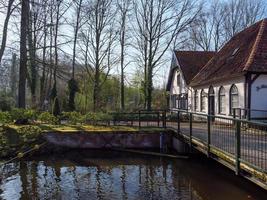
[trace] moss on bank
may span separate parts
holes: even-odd
[[[68,125],[64,124],[60,125],[44,124],[18,125],[12,124],[7,124],[0,127],[0,157],[7,157],[11,156],[16,155],[21,152],[33,147],[35,144],[43,142],[42,139],[42,134],[50,132],[56,132],[62,134],[66,134],[80,132],[89,133],[87,134],[94,133],[98,133],[96,132],[103,133],[118,132],[122,133],[123,132],[127,133],[148,132],[153,132],[162,131],[162,128],[155,128],[147,127],[139,129],[138,127],[120,126],[116,126],[82,125]]]
[[[57,125],[45,124],[25,125],[19,125],[9,124],[11,125],[6,125],[4,128],[7,130],[14,130],[19,132],[22,128],[26,129],[32,127],[30,128],[40,129],[42,133],[51,132],[53,131],[65,133],[74,132],[79,132],[81,131],[90,133],[91,132],[131,132],[148,131],[150,132],[155,131],[159,131],[163,130],[163,128],[159,128],[143,127],[139,129],[138,127],[120,126],[113,126],[85,125]]]

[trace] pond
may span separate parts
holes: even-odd
[[[178,159],[162,158],[150,156],[143,156],[134,154],[104,151],[72,150],[72,151],[50,155],[44,155],[32,157],[18,162],[11,163],[1,170],[0,195],[0,199],[16,200],[17,199],[79,199],[170,199],[199,200],[224,200],[267,199],[267,194],[262,189],[240,177],[234,176],[233,172],[212,161],[199,155],[195,158],[191,158],[186,160]]]

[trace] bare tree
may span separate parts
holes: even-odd
[[[202,13],[190,26],[189,33],[191,42],[195,44],[192,46],[197,46],[201,48],[202,50],[207,51],[211,50],[212,48],[212,41],[213,35],[214,21],[209,21],[210,15],[207,13]]]
[[[212,22],[211,22],[213,25],[213,38],[214,48],[213,50],[217,52],[221,46],[225,41],[223,38],[222,29],[223,31],[223,29],[224,9],[221,2],[215,0],[212,4],[210,10],[210,15]]]
[[[264,5],[262,0],[253,0],[255,1],[247,0],[232,0],[229,2],[225,2],[224,7],[224,13],[225,13],[223,22],[224,26],[224,31],[226,39],[228,40],[232,37],[238,32],[254,23],[263,16],[265,9]]]
[[[43,106],[46,94],[47,86],[48,74],[46,54],[47,56],[47,46],[48,28],[47,22],[49,15],[48,4],[48,0],[46,0],[44,1],[43,2],[42,8],[43,12],[43,29],[42,27],[43,34],[42,39],[43,37],[42,50],[42,56],[41,54],[42,59],[42,63],[40,83],[40,108],[43,108]]]
[[[83,40],[85,44],[86,48],[85,53],[85,65],[87,68],[88,75],[90,76],[93,83],[94,83],[93,94],[93,110],[95,111],[99,110],[100,106],[101,88],[106,79],[110,72],[111,66],[114,64],[115,60],[112,55],[112,50],[115,39],[117,32],[114,28],[114,23],[116,10],[115,9],[113,0],[94,0],[89,3],[86,11],[88,16],[87,21],[83,29]]]
[[[199,12],[201,7],[193,0],[185,0],[181,1],[173,0],[142,0],[140,1],[135,1],[134,7],[136,23],[136,35],[135,33],[137,44],[136,49],[140,52],[138,62],[144,67],[144,86],[145,108],[149,110],[151,109],[153,85],[153,77],[156,72],[156,68],[160,66],[164,63],[163,57],[177,36],[184,32],[196,17]]]
[[[75,10],[76,18],[74,28],[74,34],[73,51],[72,70],[72,77],[70,81],[68,82],[69,88],[69,100],[68,105],[69,103],[69,108],[71,111],[75,110],[75,95],[78,90],[78,85],[76,81],[75,80],[75,73],[76,55],[76,50],[78,35],[79,31],[81,27],[81,19],[82,21],[81,12],[83,0],[77,0],[79,1],[73,3],[75,3]]]
[[[73,3],[75,3],[75,12],[76,18],[74,28],[74,37],[73,48],[73,52],[72,69],[72,77],[74,80],[75,74],[75,70],[76,54],[76,49],[78,36],[79,30],[81,27],[81,19],[82,21],[81,12],[83,0],[77,0],[79,1]]]
[[[4,23],[3,31],[2,36],[2,40],[0,50],[0,63],[1,63],[3,55],[5,50],[7,38],[8,27],[10,16],[11,18],[12,12],[13,12],[15,7],[12,8],[14,1],[15,0],[9,0],[8,2],[7,11]]]
[[[37,62],[37,44],[38,34],[42,28],[40,27],[44,25],[41,22],[42,14],[38,14],[43,12],[42,11],[42,7],[39,6],[39,0],[34,0],[30,1],[29,11],[28,32],[27,31],[28,36],[28,40],[29,64],[29,68],[27,78],[30,87],[31,95],[31,101],[32,107],[36,107],[37,106],[36,101],[37,99],[36,95],[37,83],[38,72]]]
[[[16,100],[17,92],[16,94],[17,88],[17,55],[14,53],[13,52],[12,59],[11,71],[10,76],[10,84],[11,94],[14,100]]]
[[[19,78],[18,103],[18,107],[23,108],[25,108],[26,104],[26,98],[25,100],[26,94],[26,85],[27,65],[27,31],[29,15],[29,0],[22,0],[21,5],[21,11],[20,36],[20,59]]]
[[[192,46],[196,49],[201,49],[205,51],[209,50],[213,50],[218,51],[221,46],[231,38],[238,32],[251,25],[261,18],[263,15],[265,8],[262,1],[260,0],[253,1],[249,0],[234,0],[223,2],[225,1],[218,1],[214,0],[206,10],[202,11],[202,14],[194,21],[190,27],[189,32],[190,38],[189,47]]]
[[[223,4],[219,1],[212,1],[211,5],[205,10],[202,10],[197,19],[196,18],[190,26],[189,32],[190,40],[191,45],[194,47],[194,50],[199,49],[206,51],[215,50],[216,52],[225,41],[223,38],[223,26],[224,12],[225,10]]]
[[[117,4],[119,13],[119,21],[120,31],[119,29],[120,35],[119,39],[120,47],[120,72],[121,70],[120,79],[120,107],[123,111],[125,107],[125,98],[124,85],[125,85],[124,81],[125,77],[124,73],[125,69],[127,66],[127,64],[125,64],[125,52],[126,48],[128,45],[126,39],[127,41],[127,34],[126,36],[127,28],[127,18],[130,11],[131,7],[132,0],[117,0]]]

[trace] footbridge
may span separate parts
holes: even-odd
[[[242,176],[267,190],[267,124],[258,122],[243,120],[225,116],[214,116],[200,113],[196,113],[182,110],[176,110],[168,111],[160,110],[148,111],[142,110],[135,113],[113,113],[113,125],[123,125],[143,127],[157,127],[169,130],[172,132],[174,140],[178,140],[183,142],[188,145],[191,152],[196,150],[207,155],[208,158],[213,159],[234,171],[237,176]]]

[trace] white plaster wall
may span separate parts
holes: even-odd
[[[170,90],[170,95],[185,93],[187,93],[187,89],[188,90],[184,79],[182,73],[181,75],[179,70],[176,70],[173,74]],[[179,73],[180,75],[180,86],[177,85],[177,77]],[[170,109],[173,108],[172,101],[170,97],[169,101]],[[178,101],[176,101],[176,105],[178,105]]]
[[[254,82],[251,87],[251,109],[260,110],[267,110],[267,75],[260,75]],[[256,112],[251,111],[251,117],[266,117],[267,115],[267,113],[258,111],[259,112],[254,111]]]
[[[217,83],[212,85],[214,89],[215,95],[215,114],[220,116],[230,116],[230,98],[229,100],[230,94],[230,89],[233,84],[237,86],[239,94],[239,108],[244,108],[245,104],[245,78],[243,77],[239,77],[241,78],[238,78],[226,81],[220,82]],[[189,91],[189,98],[191,102],[192,106],[191,107],[191,111],[202,113],[208,113],[208,97],[205,97],[205,112],[201,112],[200,109],[201,109],[200,104],[201,98],[201,90],[204,89],[205,93],[208,94],[208,92],[210,85],[206,85],[206,86],[190,88]],[[219,105],[218,101],[219,97],[218,93],[221,86],[225,88],[226,97],[225,95],[225,102],[226,110],[225,114],[219,114]],[[198,91],[199,97],[198,106],[199,110],[195,111],[194,108],[194,92],[196,88]]]
[[[181,75],[179,70],[176,70],[174,74],[173,73],[172,81],[170,89],[170,93],[171,95],[173,94],[177,94],[186,93],[187,91],[187,89],[185,81],[182,74]],[[179,73],[180,75],[180,86],[177,85],[177,77]]]

